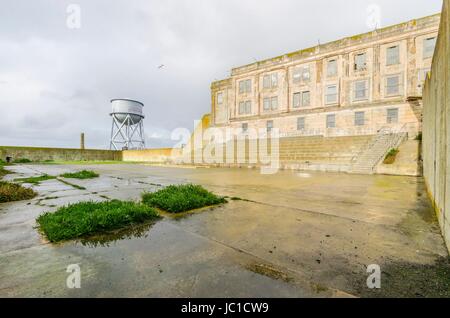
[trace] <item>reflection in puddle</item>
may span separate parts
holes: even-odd
[[[148,237],[149,231],[153,226],[156,222],[148,222],[148,223],[137,225],[114,231],[84,238],[79,240],[82,245],[93,248],[100,247],[109,247],[111,244],[121,240],[130,240],[136,238],[144,238]]]

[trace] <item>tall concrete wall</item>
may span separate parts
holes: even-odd
[[[139,162],[160,163],[170,163],[174,162],[177,158],[181,156],[183,150],[174,148],[162,148],[160,149],[156,149],[134,150],[126,150],[122,152],[122,160],[125,162]]]
[[[118,151],[103,150],[79,149],[53,148],[22,147],[16,147],[4,146],[0,148],[0,159],[6,160],[6,157],[10,157],[14,160],[21,159],[28,159],[32,161],[44,161],[48,160],[63,161],[118,161],[122,160],[122,152]]]
[[[449,25],[450,25],[449,16],[450,0],[444,0],[440,29],[436,49],[433,60],[431,75],[427,79],[425,85],[423,99],[424,106],[423,129],[423,147],[424,175],[430,196],[433,201],[442,231],[450,251],[450,158],[449,154],[450,148],[448,147],[450,139],[450,109],[449,105],[450,99],[450,78],[449,59],[450,49],[449,47],[450,43],[449,38],[450,34]]]

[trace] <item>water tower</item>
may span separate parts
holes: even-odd
[[[135,100],[125,99],[111,99],[112,111],[111,115],[113,120],[112,124],[110,148],[112,150],[145,149],[145,141],[143,121],[144,117],[143,110],[144,104]]]

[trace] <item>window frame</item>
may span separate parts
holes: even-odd
[[[327,76],[328,78],[332,77],[336,77],[338,74],[338,59],[336,58],[337,59],[332,59],[327,61]],[[333,62],[335,65],[333,73],[329,70],[333,70],[330,67],[330,66]]]
[[[386,112],[386,123],[389,124],[398,124],[399,122],[399,108],[388,108]],[[389,115],[391,111],[395,111],[395,121],[392,120],[393,117]]]
[[[298,117],[297,120],[297,131],[304,131],[306,128],[306,117]],[[301,126],[300,123],[302,123],[302,127],[299,126]]]
[[[336,128],[336,114],[327,114],[326,117],[326,128],[329,129]],[[330,118],[333,118],[333,121],[330,121]],[[334,123],[333,124],[331,127],[330,123]]]
[[[369,80],[365,79],[363,80],[357,80],[353,82],[353,101],[357,102],[360,101],[364,101],[369,100],[370,94],[370,89]],[[357,85],[363,83],[364,83],[364,96],[362,97],[358,97],[357,94],[358,92],[363,91],[358,89],[357,90]]]
[[[269,120],[267,121],[266,122],[266,126],[267,132],[271,132],[273,130],[274,126],[274,122],[273,120]]]
[[[432,58],[434,55],[435,50],[437,43],[437,37],[434,36],[434,37],[425,38],[423,42],[423,58],[426,59]],[[433,42],[432,50],[430,51],[429,55],[425,53],[428,51],[427,48],[427,42],[428,44],[431,39]]]
[[[336,84],[330,84],[332,85],[327,85],[325,88],[325,104],[328,105],[338,104],[339,102],[339,94],[338,85]],[[336,91],[337,92],[333,94],[329,94],[328,91],[331,87],[335,87]],[[333,95],[336,97],[335,100],[330,102],[328,99],[329,96],[333,96]]]
[[[401,64],[400,53],[400,46],[398,43],[397,45],[389,46],[386,50],[386,66],[392,66]],[[395,49],[397,53],[395,59],[395,61],[392,61],[393,58],[390,52],[394,51],[392,50]]]
[[[395,74],[397,75],[387,75],[385,81],[385,97],[392,97],[401,96],[402,94],[402,78],[400,74]],[[396,85],[389,85],[389,80],[395,78],[399,79],[398,80],[398,84]],[[390,93],[389,90],[389,89],[393,87],[397,87],[397,91],[394,93],[395,92]]]
[[[223,96],[223,92],[218,92],[216,96],[216,101],[217,105],[222,105],[224,101]]]
[[[354,114],[354,126],[365,126],[366,121],[365,118],[365,111],[356,111]],[[361,115],[362,113],[362,118],[359,118],[358,115]]]
[[[356,72],[362,71],[366,71],[367,69],[367,52],[362,52],[364,53],[358,53],[354,55],[354,71],[358,71]],[[364,62],[362,67],[359,67],[360,64],[358,62],[358,57],[362,57],[360,56],[364,56]]]

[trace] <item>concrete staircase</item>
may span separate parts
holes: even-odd
[[[355,162],[352,166],[350,172],[356,174],[374,174],[375,167],[382,161],[390,150],[394,148],[398,148],[402,142],[408,138],[408,134],[406,132],[392,133],[384,131],[381,131],[374,139],[372,143],[357,157]]]

